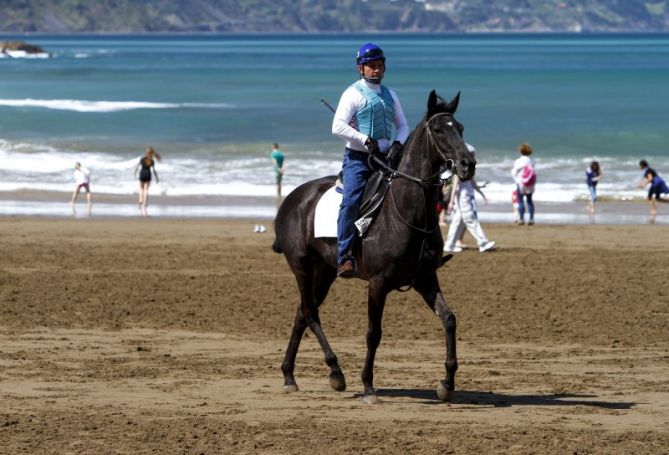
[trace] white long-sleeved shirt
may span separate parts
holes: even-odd
[[[346,147],[353,150],[366,151],[364,144],[368,137],[367,135],[358,131],[353,127],[355,114],[365,106],[366,100],[364,96],[355,88],[351,86],[344,91],[339,101],[334,117],[332,127],[332,134],[346,141]],[[394,91],[389,89],[394,102],[394,115],[393,122],[395,126],[395,138],[392,140],[383,139],[379,140],[379,147],[382,152],[387,152],[394,139],[404,144],[409,134],[409,127],[398,98]],[[363,81],[366,85],[377,93],[381,94],[381,86],[378,84],[372,84],[365,80]]]
[[[84,167],[83,166],[78,169],[75,169],[74,174],[75,183],[76,185],[80,185],[86,183],[90,183],[90,171]]]
[[[514,161],[514,165],[511,171],[511,174],[516,184],[522,189],[524,194],[534,193],[534,185],[528,187],[524,187],[521,178],[522,171],[529,162],[534,168],[535,164],[533,159],[526,155],[522,155]]]

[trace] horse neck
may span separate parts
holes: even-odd
[[[421,124],[411,134],[405,145],[402,159],[398,166],[398,170],[408,175],[424,180],[430,179],[438,173],[438,165],[432,162],[428,157],[431,146],[426,131],[427,127]]]
[[[421,227],[426,226],[430,228],[437,223],[437,216],[435,206],[438,199],[438,193],[441,187],[437,185],[433,178],[438,173],[438,167],[427,158],[429,154],[429,145],[427,135],[422,127],[418,127],[410,136],[405,145],[402,159],[397,170],[404,174],[417,178],[425,182],[423,185],[405,178],[395,178],[393,185],[393,196],[397,206],[405,219],[410,220],[412,224]]]

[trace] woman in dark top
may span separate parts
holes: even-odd
[[[152,176],[151,171],[155,176],[157,184],[159,181],[158,175],[155,169],[155,160],[161,161],[160,155],[151,147],[148,147],[144,156],[140,160],[135,169],[135,177],[139,171],[140,188],[139,195],[139,204],[142,209],[145,210],[148,203],[148,192]]]

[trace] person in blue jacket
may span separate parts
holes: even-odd
[[[651,209],[650,213],[654,216],[656,213],[656,201],[665,203],[669,202],[669,199],[663,198],[662,195],[669,195],[669,188],[665,182],[654,169],[650,168],[646,160],[642,160],[638,163],[641,170],[642,170],[643,178],[639,185],[642,188],[649,184],[649,187],[647,198]]]
[[[338,275],[345,278],[355,276],[356,272],[352,249],[356,233],[355,223],[367,180],[371,173],[368,163],[369,154],[380,155],[392,161],[397,159],[409,133],[409,128],[399,100],[395,92],[381,84],[386,68],[385,63],[386,59],[383,50],[374,43],[367,43],[360,47],[356,56],[356,68],[360,78],[346,89],[341,96],[333,119],[332,133],[346,142],[342,167],[343,181],[343,196],[338,218]]]
[[[596,212],[595,211],[595,205],[597,201],[597,185],[602,177],[603,175],[600,165],[597,161],[592,161],[589,167],[585,170],[586,178],[586,182],[590,195],[590,202],[588,206],[588,210],[592,213]]]

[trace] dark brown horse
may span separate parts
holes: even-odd
[[[406,141],[403,156],[392,179],[386,198],[376,218],[355,249],[358,277],[368,281],[368,312],[367,355],[361,377],[364,387],[363,401],[373,403],[377,401],[373,380],[373,368],[376,351],[382,336],[381,324],[387,293],[405,286],[412,286],[423,298],[431,310],[441,318],[446,332],[446,378],[441,381],[437,391],[441,400],[450,401],[453,392],[457,367],[456,344],[456,319],[442,295],[437,277],[437,268],[442,265],[443,239],[439,228],[435,206],[441,187],[440,172],[447,166],[464,181],[474,176],[476,162],[462,139],[462,126],[454,117],[460,94],[447,103],[433,91],[429,95],[426,115]],[[288,346],[282,366],[285,393],[299,390],[294,375],[295,361],[301,339],[307,327],[311,329],[324,351],[326,364],[330,367],[330,386],[342,392],[346,387],[344,375],[321,327],[319,309],[336,277],[337,241],[333,238],[314,238],[314,216],[316,204],[323,193],[335,183],[335,177],[331,176],[308,182],[298,187],[286,197],[279,209],[274,223],[276,238],[273,247],[276,252],[283,252],[296,279],[301,297]]]

